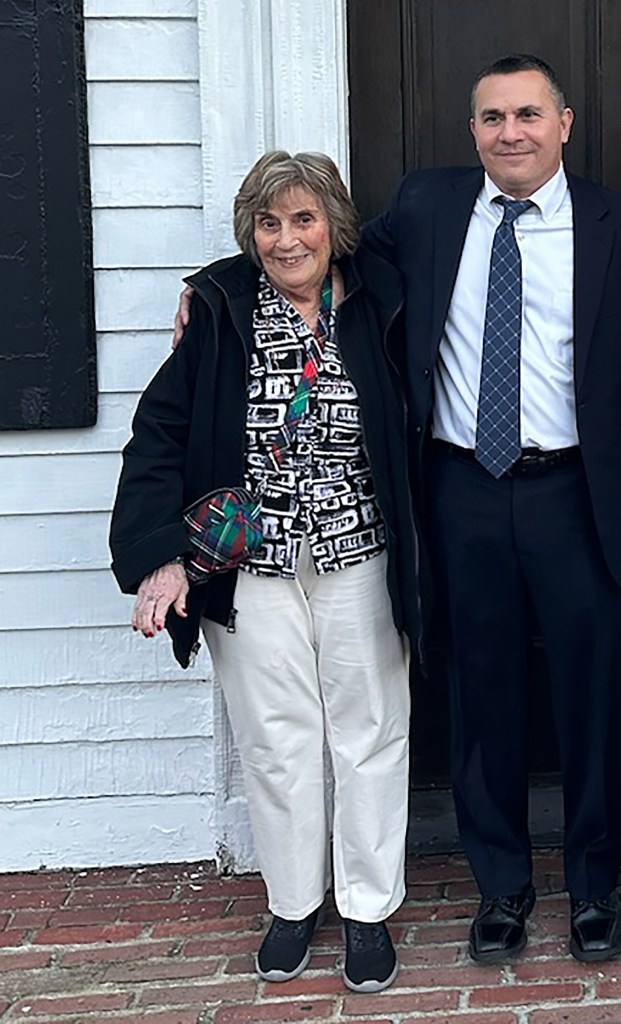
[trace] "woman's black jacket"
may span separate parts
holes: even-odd
[[[162,366],[141,397],[133,422],[133,435],[123,451],[123,465],[111,522],[110,541],[113,570],[122,592],[134,593],[145,575],[188,549],[181,510],[213,488],[243,484],[248,367],[249,355],[253,347],[252,316],[256,301],[259,270],[245,256],[236,256],[215,262],[188,279],[196,293],[192,301],[190,321],[181,344]],[[395,625],[416,643],[419,635],[418,554],[408,482],[405,403],[396,369],[401,349],[401,285],[397,271],[376,256],[362,250],[337,262],[345,282],[345,297],[337,312],[337,339],[345,367],[358,392],[365,441],[378,502],[386,528],[388,555],[387,579]],[[237,573],[236,569],[190,589],[187,620],[170,610],[166,621],[177,660],[186,668],[197,641],[201,615],[226,625],[232,608]]]

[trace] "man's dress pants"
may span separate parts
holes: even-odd
[[[621,591],[607,569],[596,533],[583,466],[579,460],[549,469],[541,475],[494,478],[474,460],[455,455],[444,445],[432,441],[427,468],[430,531],[437,575],[448,611],[450,637],[450,682],[453,730],[453,779],[460,837],[484,898],[515,894],[530,883],[532,866],[528,822],[528,793],[526,681],[531,604],[537,618],[549,670],[553,707],[561,754],[565,818],[564,863],[567,890],[578,899],[594,900],[615,889],[621,853]]]

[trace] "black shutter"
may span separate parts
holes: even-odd
[[[96,422],[97,398],[91,223],[82,6],[81,0],[0,0],[0,293],[0,429],[64,428],[90,426]]]

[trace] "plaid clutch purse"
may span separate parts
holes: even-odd
[[[184,510],[183,515],[192,552],[185,562],[186,573],[190,581],[196,584],[206,583],[213,574],[227,571],[234,568],[261,547],[263,540],[261,521],[261,503],[245,487],[225,488],[210,492]]]

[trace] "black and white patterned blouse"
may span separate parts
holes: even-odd
[[[295,578],[301,540],[306,533],[317,573],[322,574],[359,563],[380,554],[385,548],[385,532],[377,503],[362,434],[357,391],[347,375],[335,340],[335,311],[331,316],[330,333],[316,385],[311,393],[309,408],[284,456],[279,472],[267,468],[267,452],[279,429],[306,362],[312,333],[301,315],[273,288],[263,273],[253,323],[255,346],[250,365],[246,435],[245,485],[255,494],[261,480],[268,478],[262,501],[262,520],[265,542],[263,548],[241,568],[257,575]]]

